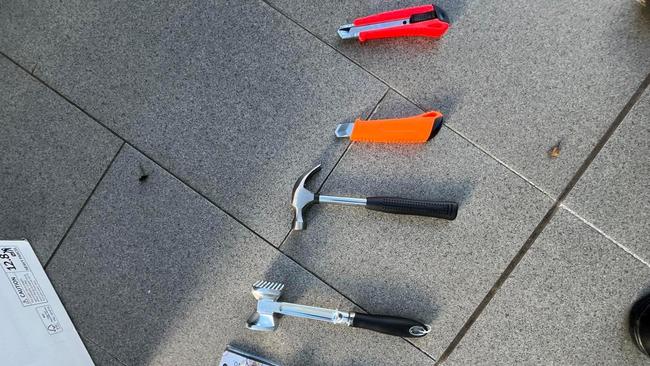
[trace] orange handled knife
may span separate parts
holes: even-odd
[[[338,125],[335,132],[337,137],[348,137],[353,141],[389,143],[424,143],[433,137],[441,128],[443,121],[443,114],[437,111],[431,111],[419,115],[403,118],[375,120],[364,120],[358,119],[353,123],[343,123]]]

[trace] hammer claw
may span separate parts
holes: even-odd
[[[309,206],[315,202],[315,194],[307,189],[305,186],[307,180],[321,169],[320,163],[298,179],[295,184],[292,191],[292,208],[294,212],[294,216],[292,226],[294,230],[302,230],[305,228],[304,217],[304,210]]]

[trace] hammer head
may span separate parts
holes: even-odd
[[[294,214],[293,225],[293,230],[303,230],[305,227],[304,218],[306,209],[312,204],[315,203],[315,194],[307,189],[305,186],[307,180],[321,169],[321,165],[318,165],[312,169],[297,180],[292,191],[292,203],[291,203]]]
[[[274,331],[277,327],[276,317],[275,313],[277,308],[276,303],[281,294],[284,284],[265,281],[259,281],[252,285],[252,294],[258,301],[256,311],[247,319],[247,328],[252,330],[265,331]]]

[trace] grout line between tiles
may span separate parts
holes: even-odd
[[[351,148],[354,142],[350,141],[349,141],[344,151],[339,158],[338,158],[333,167],[324,179],[323,181],[316,192],[316,194],[320,194],[321,190],[328,179],[340,162]]]
[[[329,283],[312,271],[305,267],[291,256],[283,252],[269,241],[263,237],[227,211],[222,208],[201,192],[191,186],[186,182],[140,150],[136,147],[127,142],[123,142],[116,157],[126,144],[127,145],[137,151],[158,166],[164,171],[192,191],[197,194],[243,227],[261,240],[281,255],[292,261],[299,267],[320,281],[345,299],[364,312],[369,313],[369,312],[342,292]],[[415,345],[405,338],[401,339],[412,345],[428,357],[435,361],[435,358]],[[77,216],[78,218],[83,209],[83,207]],[[50,259],[54,256],[54,252],[50,258]],[[108,167],[105,173],[108,171]],[[111,161],[112,166],[113,161]]]
[[[490,158],[491,158],[510,171],[543,194],[554,201],[555,197],[536,184],[531,180],[499,158],[480,145],[458,130],[446,123],[442,126],[447,128],[483,153]],[[430,109],[425,108],[404,95],[396,90],[389,86],[392,90],[419,109],[424,112],[428,111]]]
[[[478,149],[504,167],[513,173],[533,187],[545,195],[549,198],[554,201],[555,197],[541,187],[537,185],[530,179],[523,175],[493,154],[486,149],[481,146],[459,131],[447,124],[445,124],[445,128],[446,127],[463,139]]]
[[[129,146],[157,165],[167,173],[214,206],[267,244],[281,255],[289,259],[305,271],[316,278],[358,308],[368,313],[365,309],[315,273],[306,268],[293,258],[282,251],[230,213],[210,199],[200,191],[196,189],[155,160],[125,139],[89,113],[65,96],[36,76],[31,74],[29,71],[0,51],[0,54],[41,83],[46,87],[54,92],[97,123],[101,125],[123,141],[118,151],[93,190],[59,243],[44,266],[45,269],[56,253],[72,227],[90,199],[112,164],[125,145]],[[429,358],[436,362],[435,358],[405,338],[401,339],[410,344],[419,351]],[[389,89],[384,94],[370,114],[370,118],[377,109],[380,103],[388,93]]]
[[[316,191],[317,195],[320,191],[323,186],[338,164],[348,151],[352,145],[352,141],[349,141],[345,149],[325,178]],[[293,230],[293,228],[290,228],[280,243],[277,248],[281,248],[288,238]]]
[[[0,54],[6,58],[43,85],[55,93],[83,113],[97,123],[109,131],[115,136],[123,141],[123,143],[118,152],[121,151],[125,144],[126,144],[153,162],[169,174],[178,180],[205,199],[213,205],[260,238],[266,242],[270,243],[259,234],[246,225],[240,220],[209,198],[199,190],[193,187],[149,155],[137,147],[126,138],[123,137],[109,127],[80,106],[41,79],[37,76],[31,74],[28,70],[1,51]],[[54,252],[53,252],[44,267],[46,267],[53,256]],[[57,247],[60,246],[67,233],[67,231]],[[74,222],[81,212],[79,212],[75,218]]]
[[[25,72],[31,77],[53,92],[60,97],[87,116],[100,125],[116,137],[123,141],[128,142],[128,140],[120,135],[104,123],[99,120],[79,105],[63,94],[51,86],[39,77],[33,74],[29,70],[7,55],[4,52],[0,51],[0,55],[1,55],[9,61]]]
[[[87,116],[100,125],[122,140],[123,142],[118,152],[104,174],[104,176],[119,153],[125,145],[129,146],[160,167],[160,168],[207,201],[260,239],[275,250],[281,255],[289,259],[305,271],[313,276],[347,300],[360,309],[367,312],[365,309],[320,277],[308,269],[303,266],[293,258],[283,252],[269,241],[253,230],[236,217],[217,204],[200,191],[196,189],[144,152],[114,131],[107,126],[95,117],[41,79],[35,75],[32,75],[28,70],[8,56],[0,51],[0,54],[28,74],[47,88],[55,93]],[[72,224],[48,260],[44,268],[47,266],[60,246],[72,226]],[[430,355],[404,338],[402,339],[413,346],[435,362],[435,358]],[[389,89],[384,94],[368,117],[372,116],[377,109],[379,104],[388,93]],[[73,225],[88,201],[88,199],[73,221]],[[100,182],[105,177],[101,176]],[[95,192],[93,191],[90,196]]]
[[[541,224],[545,224],[541,228],[540,233],[547,224],[543,222],[545,221],[548,215],[548,221],[554,215],[564,199],[572,189],[577,182],[583,174],[595,157],[600,151],[605,142],[606,142],[616,129],[622,120],[622,117],[617,124],[618,116],[616,121],[615,120],[610,128],[600,140],[603,141],[603,145],[598,144],[592,151],[592,152],[574,176],[560,196],[538,225],[529,238],[529,239],[533,238],[531,244],[537,237],[536,235],[533,239],[534,232],[539,228]],[[393,90],[399,95],[420,108],[420,109],[424,110],[425,109],[412,101],[402,93],[391,86],[383,80],[373,73],[366,69],[358,63],[351,59],[316,35],[300,24],[269,3],[267,0],[261,0],[266,4],[277,11],[285,17],[293,22],[300,27],[325,44],[333,49],[351,62],[359,67],[384,84],[389,87],[389,90]],[[120,149],[121,150],[125,143],[129,142],[125,139],[124,139],[111,129],[92,116],[78,105],[48,85],[38,77],[34,75],[7,56],[3,53],[0,52],[0,54],[6,57],[15,64],[22,69],[31,75],[57,94],[84,113],[90,117],[109,131],[124,141]],[[511,171],[519,176],[539,190],[544,194],[549,195],[547,193],[535,185],[530,181],[500,160],[493,155],[489,153],[479,145],[474,143],[454,129],[449,128],[454,132],[472,144],[504,166]],[[131,146],[136,150],[143,154],[146,157],[151,160],[191,189],[198,193],[203,197],[207,199],[207,198],[197,190],[192,187],[160,165],[155,160],[150,158],[147,154],[145,154],[133,145],[129,144]],[[234,219],[245,227],[250,231],[259,237],[270,245],[277,250],[280,250],[274,246],[269,242],[267,241],[254,231],[249,228],[229,213],[208,199],[208,201],[214,205],[229,216]],[[638,97],[634,100],[634,96],[623,109],[619,115],[623,115],[623,119],[629,111],[629,107],[626,112],[628,105],[630,107],[635,104]],[[56,252],[58,246],[48,260],[48,264]],[[645,86],[643,88],[647,87],[648,76],[644,82]],[[528,239],[522,248],[522,251],[528,242]],[[344,295],[334,288],[330,286],[333,289],[338,292],[345,297]],[[296,263],[302,268],[304,268],[297,261]],[[345,154],[349,148],[349,144],[344,153]],[[329,286],[326,281],[322,282]],[[79,213],[75,218],[75,222],[78,215],[79,217]],[[69,228],[64,237],[66,236],[69,230]],[[283,255],[287,255],[280,251]],[[513,267],[517,265],[518,261]],[[488,302],[492,299],[490,298],[487,302]],[[103,175],[100,180],[103,179]],[[525,252],[521,255],[525,254]],[[85,208],[85,202],[84,205]]]
[[[110,352],[108,351],[97,342],[90,338],[78,332],[83,341],[84,340],[85,340],[91,343],[101,350],[103,352],[110,356],[110,357],[118,363],[124,365],[124,366],[128,366],[128,365]]]
[[[369,314],[373,314],[354,301],[342,292],[329,283],[319,276],[304,266],[295,259],[289,255],[283,252],[278,248],[267,242],[270,246],[276,250],[282,255],[292,261],[301,268],[316,278],[327,286],[333,290],[356,307],[361,310]],[[416,345],[406,338],[400,337],[404,341],[408,343],[432,360],[437,361],[434,357]]]
[[[319,193],[326,182],[335,169],[347,153],[353,144],[353,143],[350,139],[346,148],[333,167],[320,185],[316,193]],[[375,114],[382,102],[384,101],[391,89],[389,87],[381,97],[368,115],[367,119],[371,119]]]
[[[610,126],[602,136],[566,186],[555,202],[535,228],[523,245],[470,316],[449,345],[440,356],[435,365],[439,365],[445,361],[453,352],[475,322],[494,297],[503,284],[521,261],[523,257],[534,243],[551,219],[560,208],[563,202],[578,181],[584,174],[590,165],[639,99],[650,83],[650,74],[648,74],[613,121]]]
[[[458,345],[474,323],[491,301],[503,284],[521,261],[527,252],[558,210],[558,203],[556,202],[548,211],[516,254],[485,296],[472,313],[449,345],[441,355],[436,363],[438,365],[445,361]]]
[[[74,219],[72,223],[53,252],[44,266],[46,268],[67,236],[70,230],[85,207],[90,198],[117,156],[122,149],[127,144],[145,157],[153,162],[166,172],[203,198],[266,243],[281,255],[289,259],[301,268],[316,278],[344,298],[363,311],[370,313],[362,307],[326,281],[308,269],[303,266],[293,258],[283,252],[277,247],[246,225],[244,223],[214,202],[197,189],[194,188],[182,179],[174,174],[169,170],[114,131],[80,106],[22,66],[0,50],[0,54],[47,88],[52,91],[97,123],[114,135],[123,141],[118,151],[84,204]],[[377,103],[371,112],[368,118],[372,117],[384,99],[392,88],[389,87]],[[426,356],[435,362],[435,358],[410,341],[405,338],[401,339],[411,345]],[[349,143],[339,161],[350,147],[351,143]],[[280,245],[287,239],[291,231],[289,231]]]
[[[289,16],[274,5],[265,0],[259,0],[268,6],[332,49],[339,54],[385,85],[388,89],[379,102],[383,100],[390,91],[394,92],[416,107],[423,111],[427,111],[427,109],[412,100],[403,93],[357,62],[349,57],[301,24]],[[529,179],[509,166],[503,161],[495,156],[460,132],[446,124],[443,125],[490,157],[538,190],[552,199],[554,199],[550,194],[535,184]],[[47,87],[101,125],[117,137],[125,141],[129,142],[127,139],[121,136],[116,132],[86,111],[73,101],[56,90],[7,55],[0,51],[3,56]],[[279,248],[286,241],[291,231],[289,231],[285,236],[279,245]],[[379,105],[378,103],[368,117],[370,119],[376,111]],[[349,143],[340,159],[346,154],[352,143]],[[333,168],[320,186],[318,192],[332,172],[333,172]],[[135,145],[130,143],[131,147]]]
[[[116,159],[122,150],[125,144],[123,141],[115,154],[105,169],[88,196],[75,216],[52,252],[43,266],[44,269],[46,269],[57,252],[82,213],[102,181]]]
[[[594,224],[583,217],[574,211],[564,204],[560,204],[561,209],[562,208],[577,218],[616,245],[628,254],[641,262],[646,266],[650,267],[650,262],[646,261],[624,245],[620,243],[612,237],[599,228]]]
[[[281,250],[282,245],[284,244],[293,230],[289,229],[280,244],[276,247],[269,242],[266,242],[273,247],[286,257],[294,262],[298,266],[318,279],[361,310],[369,314],[369,312],[346,295],[310,270],[305,267],[295,259]],[[317,193],[320,193],[321,189],[344,157],[350,149],[354,143],[350,141],[343,152],[318,188]],[[379,107],[388,95],[392,89],[389,86],[385,92],[368,115],[367,119],[371,119],[375,114],[379,108]],[[427,352],[410,340],[402,337],[403,340],[421,352],[433,361],[436,361],[435,357]]]
[[[282,246],[286,241],[293,230],[293,228],[290,228],[280,243],[277,247],[279,250]]]
[[[412,100],[402,92],[393,86],[376,74],[362,65],[358,62],[347,55],[318,35],[287,14],[268,0],[259,0],[296,25],[325,45],[330,48],[341,56],[361,69],[389,88],[389,90],[394,92],[406,100],[425,112],[427,109]]]
[[[259,0],[277,12],[321,42],[369,74],[387,87],[407,101],[423,111],[427,111],[428,109],[417,103],[383,79],[353,59],[348,56],[331,44],[313,32],[267,0]],[[449,127],[449,129],[481,151],[491,158],[495,160],[500,164],[528,183],[533,187],[553,200],[556,198],[547,192],[510,166],[490,152],[455,129],[446,124],[444,126]]]
[[[650,72],[642,82],[615,118],[610,126],[601,137],[585,160],[583,162],[558,198],[559,203],[563,202],[578,181],[584,174],[592,162],[600,152],[611,137],[640,98],[650,83]]]
[[[290,21],[303,30],[334,51],[344,58],[358,67],[370,75],[383,84],[387,87],[417,106],[418,105],[414,103],[404,95],[404,94],[393,87],[387,82],[377,75],[371,71],[367,69],[362,65],[353,59],[348,56],[331,44],[313,32],[296,20],[287,14],[279,8],[267,0],[259,0],[265,4],[288,20]]]
[[[339,157],[332,168],[328,173],[317,189],[316,193],[320,193],[321,190],[325,183],[343,158],[351,147],[353,143],[352,141],[348,141],[348,143],[343,153]],[[390,91],[390,88],[385,91],[385,92],[376,104],[369,114],[367,119],[371,119],[379,107]],[[293,230],[291,227],[278,246],[280,249],[286,241]]]

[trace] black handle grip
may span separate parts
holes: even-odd
[[[425,335],[430,331],[430,327],[420,322],[410,319],[399,317],[380,315],[374,315],[359,313],[355,313],[352,322],[352,327],[362,328],[386,334],[404,337],[421,337]]]
[[[433,217],[450,220],[454,220],[457,216],[458,204],[455,202],[441,201],[436,202],[432,201],[407,199],[395,197],[368,197],[366,205],[367,209],[396,214],[416,215]]]

